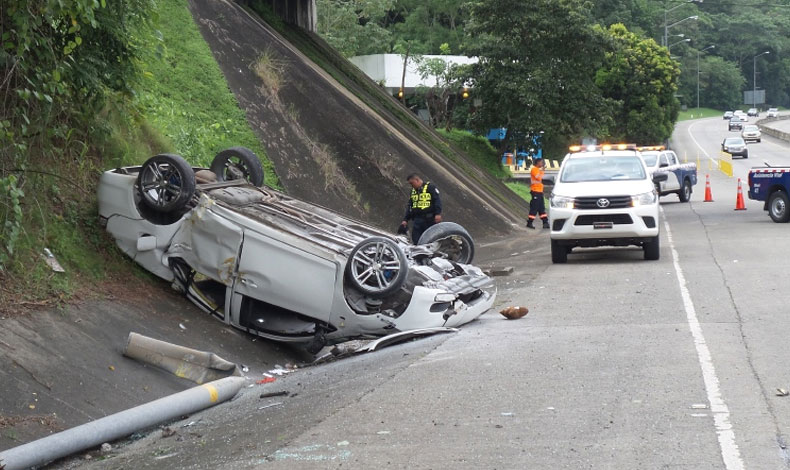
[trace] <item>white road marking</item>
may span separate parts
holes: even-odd
[[[695,144],[704,155],[710,160],[715,163],[715,159],[711,157],[710,156],[705,150],[698,142],[694,136],[691,131],[694,126],[700,122],[696,121],[688,126],[687,131],[690,137]]]
[[[721,395],[720,384],[716,371],[691,298],[683,272],[680,266],[678,254],[673,241],[669,223],[664,219],[665,229],[672,254],[673,262],[681,293],[687,317],[687,322],[693,337],[701,368],[706,391],[712,414],[722,457],[727,470],[743,470],[744,466],[730,419],[730,412]]]

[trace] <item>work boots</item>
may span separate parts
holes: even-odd
[[[550,227],[548,220],[544,218],[543,221],[543,229],[549,229]]]
[[[528,219],[526,227],[531,229],[535,229],[534,223],[534,219]]]

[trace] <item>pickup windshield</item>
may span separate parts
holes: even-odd
[[[655,166],[658,156],[658,152],[642,152],[642,157],[645,162],[646,166],[651,167]]]
[[[562,182],[581,182],[627,180],[640,180],[646,178],[644,166],[640,157],[636,155],[630,156],[610,156],[602,155],[598,157],[571,158],[565,162],[560,180]]]

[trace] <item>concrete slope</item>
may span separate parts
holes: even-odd
[[[0,319],[0,416],[0,450],[11,448],[61,430],[73,427],[192,387],[194,383],[122,356],[129,332],[136,332],[165,341],[215,353],[226,360],[249,366],[248,376],[258,378],[276,365],[310,359],[304,353],[281,344],[255,339],[212,318],[167,289],[131,280],[115,299],[90,301],[60,309],[34,312]]]
[[[524,204],[503,185],[483,172],[420,124],[403,123],[400,118],[368,104],[379,102],[381,97],[371,97],[369,92],[361,89],[349,90],[256,16],[230,0],[190,0],[189,7],[233,91],[273,162],[283,185],[290,194],[386,228],[395,229],[402,215],[408,195],[404,179],[409,172],[416,171],[437,184],[442,192],[446,218],[463,224],[476,237],[504,234],[525,217]],[[327,64],[337,59],[325,56]],[[425,135],[436,142],[425,142]],[[321,43],[312,37],[313,46]]]

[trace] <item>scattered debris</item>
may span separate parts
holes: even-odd
[[[108,369],[111,371],[115,371],[115,367],[113,365],[109,365],[111,366],[108,366]]]
[[[185,330],[187,329],[185,325],[183,323],[179,323],[179,325],[178,325],[181,330]]]
[[[336,444],[339,447],[343,446],[347,446],[350,445],[350,442],[345,440],[343,441],[341,441]]]
[[[513,412],[503,412],[502,411],[501,416],[506,417],[513,417],[515,416]]]
[[[782,388],[777,388],[776,391],[776,396],[782,396],[782,397],[790,395],[790,391],[787,390]]]
[[[248,366],[242,364],[241,366],[241,370],[244,374],[245,373],[249,372],[249,370]]]
[[[529,311],[527,307],[519,306],[509,306],[500,311],[500,312],[506,319],[511,320],[517,319],[521,318],[526,315]]]
[[[271,383],[276,381],[276,378],[272,377],[266,377],[262,379],[257,381],[256,383],[259,384],[266,384]]]
[[[107,443],[103,443],[101,446],[101,450],[103,453],[107,453],[112,451],[112,447],[111,444]]]
[[[42,255],[44,258],[47,265],[55,272],[62,273],[66,271],[60,264],[48,248],[44,248],[44,252]]]
[[[261,394],[259,398],[266,398],[282,396],[287,396],[289,392],[282,390],[284,391],[270,392]]]
[[[493,267],[489,269],[490,275],[496,277],[507,276],[513,273],[514,269],[511,265],[506,267]]]
[[[258,410],[262,410],[268,408],[282,405],[282,402],[276,402],[274,403],[273,403],[259,407],[258,406]]]
[[[162,432],[161,437],[164,438],[170,437],[176,434],[176,431],[172,428],[168,426],[166,426],[162,428]]]

